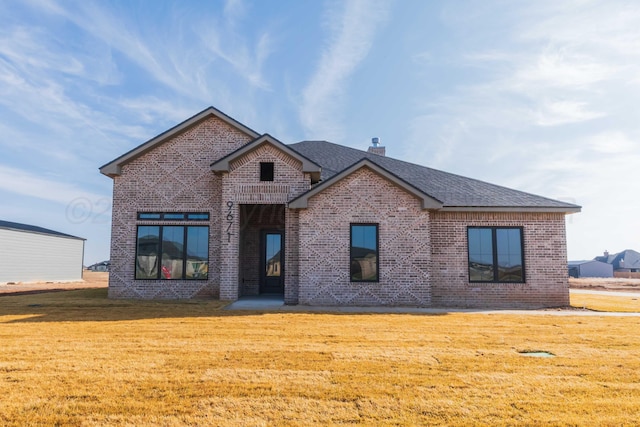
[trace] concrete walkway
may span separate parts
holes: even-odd
[[[529,310],[511,310],[444,308],[399,307],[377,306],[366,307],[356,306],[318,306],[296,305],[285,305],[282,295],[269,295],[265,296],[243,297],[225,307],[224,310],[243,310],[273,312],[300,312],[331,313],[396,314],[446,315],[452,313],[464,313],[493,315],[497,314],[518,315],[553,316],[627,317],[640,317],[640,313],[624,313],[604,312],[576,309],[551,309]],[[608,292],[604,294],[613,294]],[[589,293],[594,291],[586,291]]]
[[[236,301],[225,307],[225,310],[260,310],[275,311],[284,308],[284,297],[281,295],[261,295],[259,296],[255,296],[241,297]]]

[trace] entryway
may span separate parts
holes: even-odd
[[[240,236],[239,259],[239,297],[278,294],[281,298],[284,293],[284,252],[285,206],[277,204],[241,204],[240,209]]]

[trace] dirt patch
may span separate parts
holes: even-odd
[[[618,292],[622,291],[627,292],[636,292],[640,293],[640,279],[630,278],[569,278],[569,284],[571,289],[583,289],[605,291],[614,291]]]
[[[83,281],[71,282],[42,282],[24,283],[20,282],[13,284],[0,284],[0,295],[9,294],[24,294],[31,293],[50,292],[66,290],[84,289],[93,288],[104,288],[108,286],[108,272],[101,272],[83,271]]]
[[[7,294],[18,294],[80,289],[95,288],[104,288],[108,286],[108,281],[109,273],[105,272],[99,272],[85,271],[83,274],[83,280],[78,282],[38,282],[30,283],[0,284],[0,295]],[[612,278],[569,278],[569,284],[571,289],[585,289],[607,291],[615,291],[636,292],[640,293],[640,279]]]

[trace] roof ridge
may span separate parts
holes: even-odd
[[[34,233],[56,236],[62,237],[71,238],[82,240],[86,240],[86,239],[57,231],[38,226],[8,221],[0,220],[0,229],[9,229]]]
[[[401,178],[436,198],[440,200],[447,199],[444,204],[453,207],[507,207],[568,209],[568,213],[579,211],[580,207],[574,204],[489,182],[399,159],[393,157],[381,156],[359,149],[322,140],[305,140],[290,145],[306,154],[322,165],[324,171],[328,172],[332,175],[339,172],[347,163],[351,163],[352,159],[364,157],[387,169],[392,171]],[[321,153],[314,150],[304,150],[305,145],[310,148],[317,143],[327,146]],[[331,159],[325,158],[326,161],[321,161],[323,155],[333,150],[339,151]],[[466,192],[451,184],[466,185],[470,187]],[[427,191],[433,186],[427,182],[431,182],[440,190]],[[492,189],[500,193],[496,195],[488,194]],[[338,158],[341,153],[344,157],[342,161]],[[445,197],[448,192],[453,197]],[[455,194],[457,189],[459,194]]]

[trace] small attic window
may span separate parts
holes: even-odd
[[[260,165],[260,181],[274,181],[274,163],[272,162],[261,162]]]

